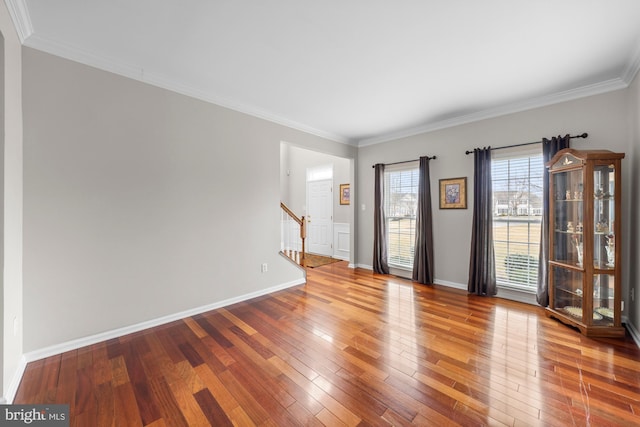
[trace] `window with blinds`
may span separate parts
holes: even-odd
[[[492,161],[493,221],[493,233],[497,281],[499,285],[528,291],[535,290],[537,281],[542,209],[543,209],[543,177],[544,165],[539,146],[535,151],[503,153],[495,152]]]
[[[387,236],[388,264],[393,267],[408,269],[412,269],[415,249],[415,235],[418,189],[418,164],[413,162],[399,167],[389,167],[385,170],[384,201],[385,214],[387,229]]]

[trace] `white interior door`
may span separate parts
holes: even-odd
[[[322,255],[331,256],[333,252],[332,243],[333,236],[332,217],[333,211],[332,188],[332,180],[322,180],[318,181],[312,181],[307,183],[307,226],[308,252]]]

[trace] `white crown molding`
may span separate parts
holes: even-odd
[[[162,75],[148,72],[142,68],[133,66],[110,58],[96,55],[73,46],[65,45],[34,34],[29,19],[24,0],[7,0],[8,4],[15,3],[24,16],[25,28],[22,32],[21,38],[25,35],[24,45],[67,59],[191,97],[261,119],[333,141],[357,147],[373,145],[475,122],[591,96],[627,88],[640,69],[640,48],[625,69],[621,77],[545,96],[488,109],[465,115],[438,121],[369,138],[357,140],[317,129],[270,113],[261,109],[236,102],[179,82]]]
[[[24,43],[26,39],[30,37],[34,32],[30,17],[26,3],[26,0],[5,0],[9,13],[16,29],[17,34],[21,43]]]
[[[95,68],[144,82],[145,77],[144,72],[141,68],[124,64],[112,59],[95,55],[88,51],[84,51],[80,49],[44,38],[34,33],[24,44],[25,46],[39,50],[60,57]]]
[[[245,114],[339,143],[355,146],[355,141],[340,135],[334,134],[310,127],[300,123],[275,115],[258,108],[238,103],[181,83],[165,76],[149,72],[141,68],[109,58],[101,56],[67,45],[33,34],[24,44],[29,47],[39,50],[79,63],[116,74],[197,99]]]
[[[628,83],[621,78],[616,78],[610,80],[566,91],[544,96],[521,102],[514,103],[494,108],[487,109],[466,115],[427,124],[409,129],[361,140],[357,144],[358,147],[363,147],[378,144],[425,133],[488,119],[556,104],[577,99],[628,88]]]
[[[640,47],[639,45],[634,55],[631,59],[624,71],[622,75],[622,79],[627,85],[627,86],[631,84],[640,69]]]

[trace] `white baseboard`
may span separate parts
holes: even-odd
[[[502,287],[498,287],[497,297],[514,301],[536,306],[540,306],[539,305],[536,300],[536,294],[529,292],[525,292]]]
[[[621,320],[625,325],[630,334],[638,347],[640,348],[640,333],[635,327],[629,320],[627,316],[623,316]]]
[[[18,366],[15,372],[6,392],[6,396],[0,398],[0,404],[12,404],[16,394],[21,381],[23,375],[27,365],[26,359],[23,355],[20,359]]]
[[[438,279],[434,279],[435,284],[444,286],[466,291],[468,290],[468,288],[466,284],[462,284]]]
[[[225,300],[211,304],[180,312],[121,328],[116,329],[54,345],[23,354],[23,358],[26,363],[38,360],[80,348],[154,327],[227,306],[298,285],[306,283],[306,279],[299,279],[294,281],[282,284],[269,288]]]

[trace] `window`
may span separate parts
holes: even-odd
[[[330,165],[325,165],[307,168],[306,174],[307,178],[307,182],[317,181],[324,180],[333,179],[333,164],[328,164]]]
[[[493,233],[497,281],[499,286],[514,288],[527,291],[536,290],[543,200],[543,157],[538,147],[535,151],[495,153],[492,162],[493,210]]]
[[[418,189],[418,175],[419,170],[417,164],[412,162],[409,166],[403,163],[402,168],[387,167],[385,171],[385,184],[384,205],[387,230],[387,238],[388,264],[393,267],[408,269],[412,269],[415,249],[415,235]]]

